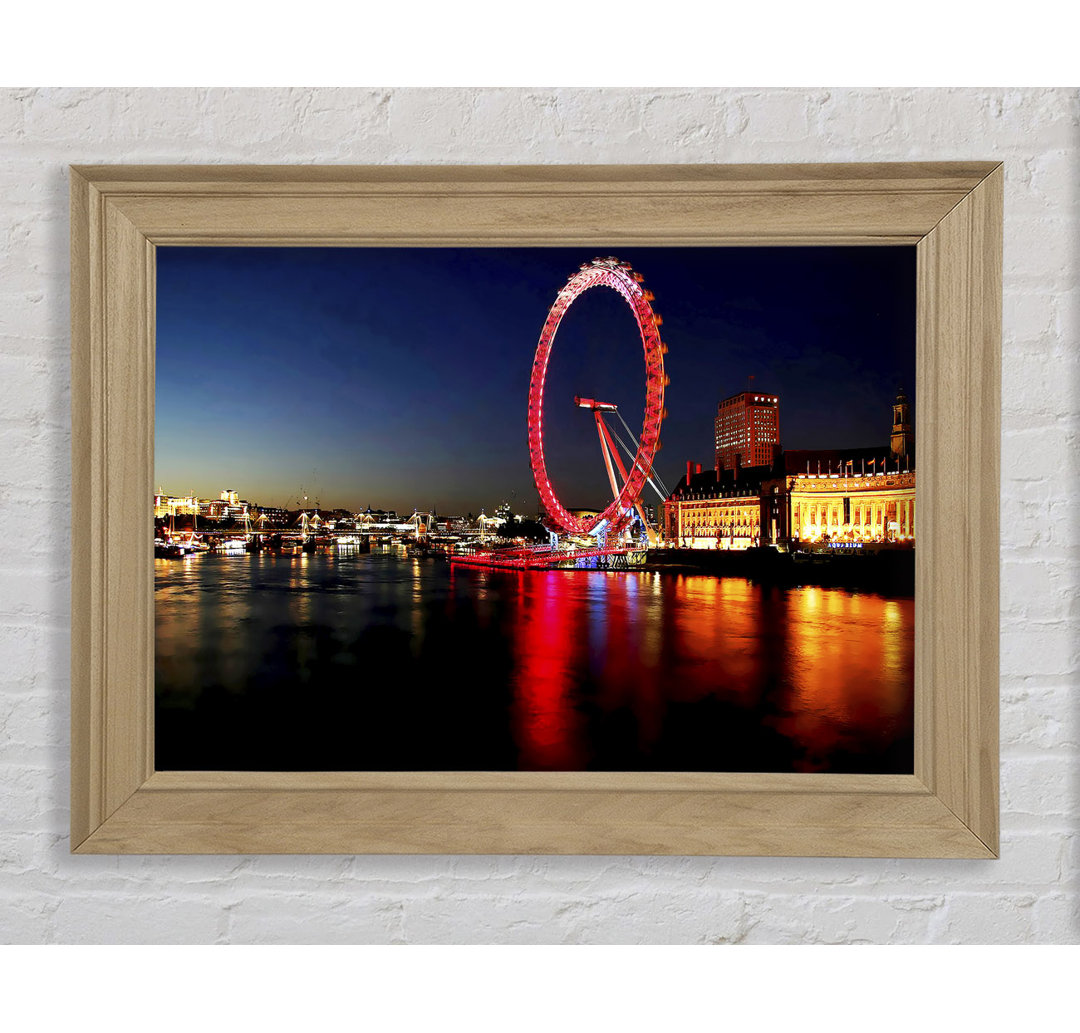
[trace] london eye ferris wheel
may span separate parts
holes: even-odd
[[[627,526],[635,508],[645,519],[640,500],[645,483],[656,481],[652,465],[659,446],[659,434],[664,415],[664,390],[668,383],[662,359],[667,349],[660,336],[661,317],[652,310],[653,294],[643,286],[643,277],[624,262],[612,257],[595,259],[570,277],[553,302],[540,335],[532,367],[528,404],[528,435],[530,462],[537,489],[551,529],[557,533],[590,535]],[[640,335],[645,360],[646,386],[642,425],[629,469],[622,463],[615,442],[626,444],[606,426],[602,413],[618,411],[614,404],[575,397],[576,405],[593,410],[614,498],[599,514],[591,517],[576,517],[565,507],[554,490],[547,469],[544,450],[544,391],[550,357],[558,328],[569,307],[586,291],[597,286],[606,286],[620,294],[632,310]]]

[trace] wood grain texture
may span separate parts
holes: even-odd
[[[877,184],[908,183],[912,190],[933,189],[969,192],[1000,164],[996,162],[955,161],[878,163],[679,165],[652,164],[646,165],[393,165],[183,165],[71,166],[75,172],[112,193],[240,192],[276,190],[297,193],[335,188],[351,194],[375,186],[404,190],[436,184],[449,184],[491,191],[534,185],[553,191],[609,190],[613,183],[625,189],[651,189],[659,185],[693,193],[705,186],[721,185],[748,190],[789,189],[792,183],[807,190],[846,189],[851,185],[873,188]]]
[[[917,583],[928,587],[916,596],[918,750],[915,773],[996,853],[998,846],[998,758],[1000,394],[1003,171],[997,168],[953,209],[918,246],[919,312],[917,357],[919,386],[928,393],[919,400],[932,422],[929,448],[924,439],[916,441],[921,511],[917,528]]]
[[[303,772],[157,771],[144,787],[150,791],[199,790],[214,788],[249,791],[286,789],[321,790],[447,790],[531,789],[548,791],[572,789],[634,791],[710,790],[733,793],[766,792],[785,794],[825,794],[838,791],[900,795],[925,793],[927,787],[913,775],[847,775],[833,774],[665,772],[422,772]]]
[[[95,344],[95,315],[92,286],[93,273],[91,249],[93,210],[92,188],[86,179],[73,170],[71,174],[71,216],[72,414],[72,511],[83,514],[82,529],[74,530],[79,521],[73,520],[73,544],[71,627],[71,838],[73,846],[86,838],[104,820],[96,783],[105,767],[95,731],[100,721],[94,709],[100,698],[100,680],[91,676],[91,669],[98,661],[96,644],[102,640],[103,609],[92,604],[94,581],[91,571],[102,569],[101,559],[92,553],[96,536],[92,484],[95,471],[95,455],[101,456],[102,447],[93,443],[93,413],[101,408],[93,393],[100,390],[105,380],[92,364],[101,347]],[[76,549],[86,550],[84,557],[76,557]]]
[[[131,503],[136,499],[153,497],[153,465],[152,436],[145,431],[153,426],[153,348],[150,317],[150,246],[134,224],[109,204],[104,209],[104,240],[109,260],[104,274],[105,324],[103,429],[105,440],[103,497],[93,503],[102,507],[105,560],[104,584],[106,616],[104,642],[104,749],[108,760],[104,785],[104,809],[109,815],[151,775],[151,725],[148,719],[153,699],[153,626],[152,537],[136,535],[133,529],[149,527],[147,519]],[[123,448],[112,447],[111,442],[124,442]]]
[[[997,548],[1001,269],[1001,167],[991,162],[894,165],[562,167],[81,167],[72,170],[73,498],[87,518],[73,522],[72,739],[72,851],[89,853],[318,852],[778,854],[782,855],[994,857],[997,849]],[[663,244],[918,243],[918,357],[920,498],[916,582],[916,765],[914,777],[697,774],[153,772],[153,592],[151,548],[130,550],[130,527],[149,526],[152,487],[154,247],[163,244]]]

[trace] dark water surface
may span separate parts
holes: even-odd
[[[199,556],[185,561],[156,560],[156,767],[160,770],[631,770],[912,772],[914,601],[821,587],[777,588],[740,579],[664,573],[454,571],[443,561],[376,552],[371,554]]]

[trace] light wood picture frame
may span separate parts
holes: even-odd
[[[998,854],[998,552],[1003,168],[999,162],[864,165],[477,167],[76,166],[71,168],[73,504],[72,561],[71,848],[74,853],[480,853],[783,855],[993,858]],[[132,529],[149,527],[153,484],[155,248],[160,245],[591,245],[915,245],[917,250],[917,351],[919,522],[916,561],[915,761],[913,775],[539,772],[156,772],[153,755],[154,654],[152,546],[132,547]]]

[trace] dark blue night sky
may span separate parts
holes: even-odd
[[[556,293],[581,264],[610,253],[632,264],[656,296],[670,379],[656,470],[671,488],[691,459],[711,468],[717,401],[748,386],[779,395],[782,444],[791,449],[871,446],[888,442],[895,389],[902,385],[914,401],[915,329],[915,251],[913,247],[848,248],[161,248],[157,251],[157,385],[155,483],[169,493],[216,497],[225,486],[264,506],[286,506],[306,492],[325,507],[434,509],[443,514],[490,511],[507,499],[517,512],[535,513],[536,495],[529,466],[526,421],[528,385],[537,338]],[[548,470],[564,504],[570,507],[602,507],[610,494],[592,416],[572,406],[574,393],[616,403],[635,433],[641,428],[645,362],[630,308],[614,291],[595,287],[573,304],[558,332],[544,394]]]

